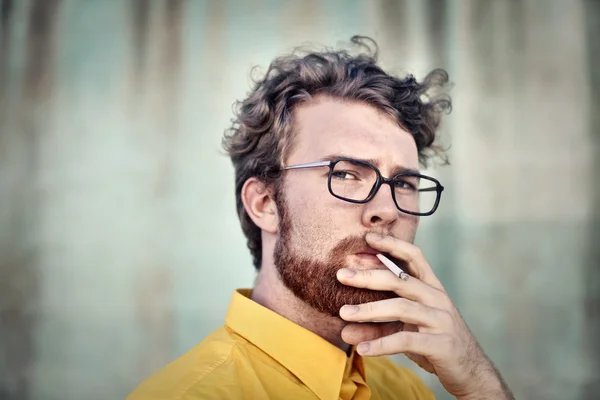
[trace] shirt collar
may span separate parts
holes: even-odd
[[[344,373],[348,374],[353,364],[357,366],[360,374],[364,377],[364,366],[361,359],[353,347],[351,357],[347,357],[346,353],[314,333],[300,326],[255,302],[250,299],[251,289],[239,289],[234,292],[225,320],[227,326],[276,360],[296,376],[321,399],[326,400],[339,398],[340,389]]]

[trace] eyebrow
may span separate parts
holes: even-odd
[[[353,159],[371,164],[380,169],[381,163],[376,159],[371,158],[367,159],[361,158],[339,153],[331,154],[322,158],[323,161],[334,161],[340,158],[348,158]],[[400,173],[407,172],[417,174],[421,174],[421,172],[417,169],[400,166],[395,166],[392,170],[391,176],[394,176]]]

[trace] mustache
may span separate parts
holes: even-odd
[[[364,252],[371,250],[376,250],[369,246],[366,240],[367,232],[363,236],[350,236],[343,239],[333,248],[330,254],[330,259],[333,264],[340,264],[348,254],[354,254]],[[401,268],[407,271],[406,262],[393,256],[386,252],[379,252],[382,254]],[[378,232],[373,232],[382,235],[390,236],[386,234]]]
[[[365,251],[371,249],[366,240],[364,236],[350,236],[343,239],[333,248],[332,253],[344,253],[346,254],[351,253],[357,253]]]

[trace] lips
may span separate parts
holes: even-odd
[[[363,249],[353,254],[359,259],[365,262],[368,262],[371,267],[379,268],[384,269],[385,267],[381,262],[375,255],[382,253],[373,249]]]
[[[405,272],[414,277],[414,276],[408,269],[405,262],[392,256],[388,253],[375,250],[376,249],[368,248],[355,253],[355,255],[359,256],[360,258],[371,259],[371,258],[377,261],[377,263],[381,264],[381,269],[387,269],[376,256],[378,254],[382,254],[390,260]]]
[[[376,250],[371,248],[367,248],[357,252],[354,254],[364,254],[371,255],[375,256],[375,255],[380,253],[380,252]]]

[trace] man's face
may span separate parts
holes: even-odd
[[[350,203],[333,197],[327,189],[329,167],[312,168],[286,171],[278,191],[277,204],[280,217],[279,235],[274,252],[274,261],[283,282],[297,297],[316,309],[336,317],[344,304],[358,304],[394,297],[392,293],[367,290],[342,285],[336,278],[336,271],[345,267],[363,269],[386,269],[371,252],[364,238],[368,232],[386,233],[402,240],[413,242],[419,218],[401,212],[396,208],[388,185],[383,185],[373,199],[365,204]],[[332,156],[375,160],[383,176],[391,177],[401,169],[418,169],[418,152],[412,135],[400,128],[392,118],[363,103],[343,102],[326,97],[320,97],[295,109],[295,127],[297,133],[292,150],[284,164],[292,165],[320,161]]]

